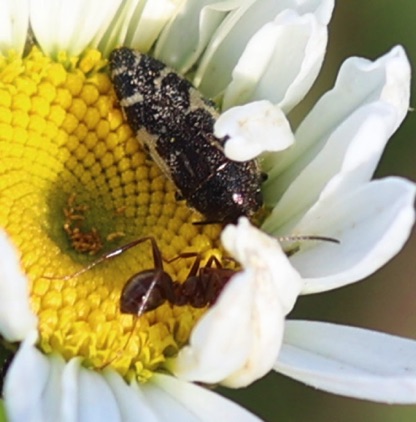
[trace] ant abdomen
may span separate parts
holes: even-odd
[[[148,269],[140,272],[132,276],[125,284],[120,297],[120,312],[130,314],[142,314],[153,310],[159,307],[167,300],[170,302],[175,302],[175,296],[171,276],[161,269]]]

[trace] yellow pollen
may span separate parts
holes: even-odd
[[[82,58],[68,60],[65,54],[58,54],[58,61],[53,61],[35,48],[23,59],[14,56],[0,57],[0,153],[2,158],[0,169],[0,222],[22,253],[22,263],[31,284],[31,305],[39,317],[40,347],[45,353],[58,352],[68,359],[75,356],[82,356],[86,365],[99,368],[110,364],[126,377],[145,381],[187,342],[191,330],[203,311],[188,306],[176,307],[168,303],[138,318],[120,312],[120,294],[127,280],[137,272],[154,267],[150,243],[146,242],[75,277],[63,278],[84,268],[100,255],[128,242],[146,236],[154,236],[163,256],[168,259],[186,252],[198,252],[207,258],[212,254],[222,257],[219,249],[219,226],[191,224],[202,219],[182,202],[176,201],[174,188],[142,150],[122,116],[106,72],[105,63],[98,51],[87,51]],[[184,281],[194,260],[181,258],[164,267],[174,280]]]

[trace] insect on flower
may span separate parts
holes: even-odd
[[[213,305],[228,282],[239,270],[224,268],[221,262],[213,255],[209,257],[204,266],[201,265],[201,254],[191,252],[183,253],[171,259],[164,260],[154,237],[148,236],[129,243],[121,247],[123,252],[132,247],[147,240],[151,241],[154,264],[152,269],[145,270],[133,275],[125,284],[120,297],[120,309],[122,313],[134,314],[139,316],[160,306],[167,301],[172,305],[180,306],[189,305],[195,308],[200,308]],[[181,283],[173,280],[171,276],[164,270],[163,261],[170,263],[181,258],[194,258],[194,262],[185,281]],[[288,236],[279,238],[280,241],[316,240],[339,243],[337,239],[321,236]],[[288,252],[288,256],[295,253],[297,249]],[[234,261],[231,257],[226,259]]]
[[[153,261],[153,267],[139,272],[131,276],[126,282],[122,290],[120,298],[120,312],[140,316],[147,312],[154,310],[167,301],[172,305],[179,306],[189,305],[195,308],[200,308],[213,305],[228,282],[239,270],[224,268],[221,262],[213,255],[209,257],[204,266],[201,265],[201,254],[194,252],[184,252],[170,259],[164,259],[155,239],[152,235],[136,239],[103,255],[80,270],[70,275],[62,277],[43,277],[67,280],[76,277],[88,271],[97,265],[107,260],[115,257],[144,242],[149,241],[152,247]],[[163,262],[172,263],[177,259],[195,258],[193,264],[184,283],[173,280],[172,276],[165,271]],[[279,237],[280,242],[288,241],[312,240],[339,243],[338,239],[322,236],[306,235]],[[287,251],[287,256],[297,252],[297,249]],[[231,258],[223,258],[231,261],[235,261]]]
[[[211,102],[204,98],[190,83],[160,61],[131,49],[124,47],[113,50],[109,58],[111,78],[121,107],[131,128],[140,142],[163,172],[175,184],[178,199],[185,199],[189,206],[195,209],[205,216],[207,223],[225,223],[236,222],[239,216],[251,217],[264,205],[260,185],[266,179],[255,160],[243,162],[232,161],[225,156],[224,147],[227,137],[221,138],[215,137],[213,132],[218,113]]]
[[[227,282],[236,271],[224,268],[220,261],[213,255],[209,257],[205,265],[201,267],[201,258],[200,254],[193,252],[182,253],[170,259],[164,259],[155,239],[153,236],[146,236],[130,242],[103,255],[75,273],[61,277],[44,276],[45,278],[67,280],[81,275],[104,261],[115,257],[144,242],[148,241],[152,244],[153,267],[139,272],[130,277],[125,284],[120,297],[120,312],[130,314],[141,315],[157,308],[167,301],[172,305],[180,306],[189,305],[195,308],[200,308],[213,305]],[[169,263],[186,258],[195,258],[186,280],[182,283],[173,280],[172,276],[165,271],[163,262]]]
[[[194,252],[184,252],[171,259],[164,259],[155,239],[153,236],[146,236],[135,240],[105,254],[77,272],[63,277],[52,277],[44,276],[45,278],[67,280],[80,275],[86,272],[102,262],[115,257],[144,242],[149,241],[152,247],[153,261],[153,267],[139,272],[130,277],[125,284],[120,295],[119,309],[121,313],[133,315],[136,319],[125,346],[118,352],[114,358],[106,362],[101,368],[108,366],[122,355],[122,351],[130,341],[141,316],[148,312],[156,309],[166,302],[174,306],[182,306],[187,305],[197,308],[201,308],[214,305],[226,285],[239,270],[224,268],[222,264],[214,255],[210,256],[204,265],[201,264],[201,254]],[[170,263],[180,259],[186,259],[193,257],[194,261],[184,282],[175,281],[170,274],[165,271],[163,263]],[[288,236],[279,238],[280,241],[314,240],[340,243],[336,239],[320,236]],[[286,254],[290,255],[297,252],[297,247]],[[222,258],[228,260],[235,262],[233,258]]]
[[[157,308],[167,301],[172,305],[180,306],[189,305],[195,308],[200,308],[214,304],[225,285],[236,271],[224,268],[218,259],[213,254],[207,261],[205,266],[201,266],[201,258],[199,254],[190,252],[181,254],[164,262],[170,263],[181,258],[194,258],[194,262],[185,281],[181,283],[173,280],[171,276],[164,270],[161,252],[154,238],[148,237],[140,240],[149,240],[152,245],[154,268],[142,271],[132,276],[126,283],[122,291],[120,299],[120,309],[122,313],[134,314],[139,315]],[[128,243],[126,249],[132,246]]]

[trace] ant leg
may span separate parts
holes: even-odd
[[[201,258],[199,253],[195,252],[184,252],[174,257],[169,259],[165,259],[165,263],[171,263],[177,260],[184,258],[194,258],[194,261],[190,270],[184,282],[182,283],[176,281],[172,282],[173,294],[173,300],[168,300],[173,304],[177,306],[183,306],[191,303],[191,298],[198,294],[198,288],[199,286],[197,274],[200,267]]]
[[[216,296],[214,292],[219,290],[215,287],[219,284],[216,280],[216,273],[217,269],[222,269],[222,263],[212,254],[207,261],[205,266],[201,268],[201,256],[198,254],[191,268],[187,278],[183,284],[178,285],[177,289],[178,305],[183,305],[188,304],[195,308],[201,308],[210,304],[212,296]],[[214,268],[215,265],[218,268]]]
[[[51,276],[43,275],[42,277],[46,279],[63,280],[65,281],[81,275],[93,268],[99,264],[107,260],[117,256],[130,249],[148,240],[151,241],[152,245],[153,256],[155,264],[163,267],[161,254],[159,249],[153,236],[147,236],[135,240],[111,251],[105,254],[89,264],[85,267],[80,270],[73,273],[69,275],[63,276]]]
[[[219,283],[219,278],[215,271],[223,268],[221,263],[215,255],[211,255],[208,259],[204,267],[200,268],[198,277],[189,278],[189,287],[193,287],[194,291],[190,301],[194,307],[203,307],[209,305],[213,302],[212,298],[218,296],[217,292]]]
[[[192,277],[196,276],[198,272],[199,267],[200,269],[201,258],[199,254],[197,254],[194,256],[195,258],[194,262],[188,274],[187,279],[189,279]],[[191,257],[190,255],[186,257]]]
[[[172,258],[163,260],[167,263],[171,263],[180,259],[193,258],[195,258],[194,262],[187,276],[187,280],[191,277],[196,275],[200,266],[201,261],[201,257],[199,253],[195,252],[184,252]]]
[[[198,257],[200,254],[197,252],[184,252],[177,255],[172,258],[166,259],[167,258],[163,258],[164,262],[169,263],[171,263],[177,260],[185,258],[191,258]]]
[[[214,255],[211,255],[207,262],[205,266],[205,268],[213,268],[213,264],[217,265],[216,266],[216,268],[223,268],[222,264],[221,263],[218,258]]]
[[[233,275],[237,274],[239,270],[224,268],[220,260],[216,256],[212,255],[208,260],[204,268],[200,268],[199,277],[201,281],[205,296],[207,305],[212,306],[217,300],[222,291]],[[230,261],[236,262],[234,258],[229,258]]]
[[[155,238],[151,236],[147,236],[149,237],[143,239],[148,240],[150,240],[152,245],[152,250],[154,265],[154,267],[163,270],[163,258],[160,249],[157,244]]]

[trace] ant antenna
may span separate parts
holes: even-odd
[[[107,260],[117,256],[132,248],[137,245],[146,241],[146,240],[150,240],[154,248],[155,239],[151,236],[147,236],[135,240],[105,254],[100,257],[83,268],[71,274],[63,276],[51,276],[43,275],[42,277],[46,279],[61,280],[67,281],[73,278],[81,275],[93,268],[99,264]],[[157,262],[161,262],[161,258],[159,258]]]
[[[319,241],[330,242],[338,244],[342,243],[337,239],[330,237],[314,235],[289,235],[287,236],[277,236],[276,239],[280,242],[291,242],[309,240],[315,240]]]
[[[340,244],[340,240],[330,237],[314,235],[289,235],[287,236],[278,236],[274,238],[281,242],[291,242],[309,240],[328,242]],[[286,250],[283,247],[283,249],[288,258],[293,255],[300,250],[300,247],[296,245]]]

